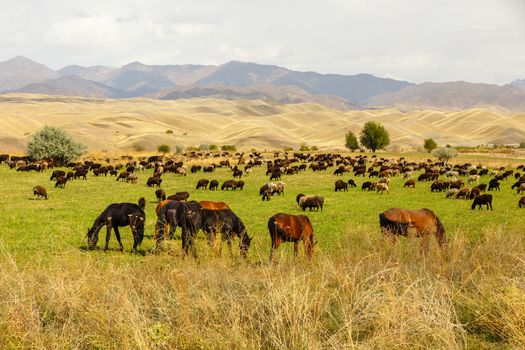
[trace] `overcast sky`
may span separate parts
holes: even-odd
[[[236,60],[279,65],[295,70],[345,74],[367,73],[417,82],[463,80],[475,82],[506,83],[518,78],[525,78],[525,0],[256,0],[150,0],[146,1],[118,0],[16,0],[0,0],[0,60],[4,61],[17,55],[23,55],[56,69],[70,64],[119,66],[134,61],[150,64],[218,64]]]

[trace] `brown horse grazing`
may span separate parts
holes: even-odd
[[[219,210],[230,209],[230,208],[225,202],[221,202],[203,201],[199,201],[199,203],[203,209],[215,210]]]
[[[430,210],[425,208],[417,210],[411,210],[396,208],[392,208],[379,215],[381,231],[386,235],[389,235],[394,243],[397,235],[407,236],[410,229],[414,229],[417,236],[422,238],[422,248],[426,251],[428,248],[428,238],[431,234],[435,236],[439,246],[442,247],[448,242],[445,236],[445,230],[438,217]]]
[[[304,215],[293,215],[282,213],[278,213],[271,217],[268,222],[268,227],[272,241],[272,245],[270,253],[270,263],[273,259],[273,254],[282,242],[294,242],[294,258],[297,257],[298,251],[298,242],[302,240],[304,243],[305,253],[309,261],[312,259],[314,246],[315,245],[313,228],[308,217]]]

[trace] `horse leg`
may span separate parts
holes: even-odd
[[[273,256],[275,252],[279,246],[281,242],[280,243],[280,238],[276,237],[274,240],[272,237],[272,244],[270,252],[270,256],[269,258],[270,264],[273,260]]]
[[[298,254],[298,241],[294,241],[294,261],[297,258]]]
[[[117,226],[115,226],[114,229],[116,238],[118,242],[120,247],[120,251],[123,252],[123,246],[121,240],[120,234]],[[131,227],[132,233],[135,238],[135,231],[134,227]]]
[[[108,246],[109,243],[112,226],[112,221],[111,217],[108,217],[106,220],[106,229],[107,227],[106,241],[104,251],[106,251],[110,248]]]
[[[304,246],[305,252],[309,262],[311,262],[312,258],[313,252],[314,243],[312,238],[304,240]]]

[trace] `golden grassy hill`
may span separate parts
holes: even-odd
[[[235,100],[199,99],[168,101],[152,99],[98,99],[19,94],[0,95],[0,118],[2,125],[0,132],[0,152],[12,152],[24,150],[29,135],[44,125],[54,125],[65,129],[92,150],[127,150],[138,144],[150,151],[162,143],[187,146],[203,144],[234,144],[241,148],[280,149],[286,146],[296,147],[303,142],[323,148],[341,148],[344,144],[344,133],[348,129],[358,132],[367,120],[376,120],[384,124],[390,132],[392,144],[403,147],[420,146],[423,138],[432,137],[440,144],[465,145],[518,143],[525,140],[525,113],[513,114],[482,109],[470,109],[462,111],[444,112],[434,110],[403,112],[394,109],[341,111],[315,104],[291,104],[287,105],[255,100]],[[174,131],[168,135],[167,130]]]

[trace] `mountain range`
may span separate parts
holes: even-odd
[[[11,93],[33,93],[53,95],[106,98],[126,98],[143,97],[170,100],[210,97],[225,99],[267,100],[282,103],[316,103],[343,110],[352,109],[396,108],[402,110],[427,109],[454,110],[479,107],[515,111],[525,111],[525,80],[516,80],[506,85],[484,84],[460,82],[424,83],[419,84],[387,78],[382,78],[367,74],[347,75],[293,71],[279,66],[233,61],[220,65],[146,65],[136,61],[121,67],[95,66],[87,67],[72,65],[55,71],[44,65],[21,56],[0,63],[0,94]]]

